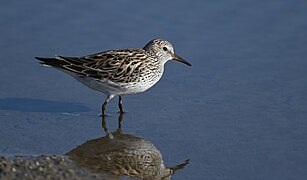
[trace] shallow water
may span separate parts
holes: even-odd
[[[157,37],[167,39],[174,44],[175,52],[192,63],[192,68],[180,63],[170,62],[166,65],[165,73],[160,82],[147,92],[137,95],[124,97],[124,107],[127,112],[124,116],[122,129],[125,133],[146,139],[161,151],[166,166],[171,166],[191,158],[190,164],[174,175],[173,179],[307,179],[307,120],[307,53],[306,49],[307,39],[307,4],[305,0],[248,1],[244,0],[226,1],[196,1],[187,3],[186,1],[154,1],[150,2],[118,1],[114,2],[46,1],[29,0],[24,2],[11,0],[0,4],[0,46],[1,50],[0,73],[0,155],[18,155],[64,154],[91,139],[95,139],[105,135],[101,127],[100,108],[105,96],[97,92],[90,90],[72,78],[57,70],[44,67],[37,63],[33,56],[50,56],[59,55],[76,56],[94,53],[102,50],[144,46],[150,40]],[[117,103],[115,98],[108,106],[107,125],[111,132],[117,129]]]

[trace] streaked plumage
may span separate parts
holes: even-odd
[[[184,63],[190,66],[191,64],[175,54],[172,45],[168,41],[160,39],[155,39],[146,44],[145,48],[134,48],[119,50],[111,50],[98,53],[81,57],[68,57],[60,56],[53,58],[45,58],[35,57],[41,62],[39,63],[59,69],[71,75],[87,86],[95,90],[100,91],[107,95],[107,98],[102,106],[103,112],[102,110],[103,116],[105,113],[105,108],[109,100],[118,94],[119,98],[119,104],[120,112],[123,112],[121,97],[123,95],[133,94],[142,92],[148,89],[158,82],[162,76],[164,69],[164,64],[169,60],[176,60]]]

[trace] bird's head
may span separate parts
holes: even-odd
[[[172,45],[169,41],[161,39],[156,39],[152,40],[146,44],[147,45],[143,48],[147,51],[152,54],[154,54],[161,59],[163,63],[165,63],[169,60],[173,60],[181,62],[189,66],[191,66],[191,64],[176,54],[175,55],[174,49]]]

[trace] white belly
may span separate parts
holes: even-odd
[[[145,91],[150,88],[155,84],[158,82],[161,77],[155,78],[154,80],[145,82],[137,83],[116,83],[109,81],[101,81],[88,77],[72,76],[74,77],[80,82],[92,89],[99,91],[107,95],[126,95],[140,93]]]
[[[115,83],[111,81],[107,80],[97,80],[90,77],[85,76],[81,76],[77,74],[61,69],[59,69],[71,75],[80,82],[90,88],[101,92],[107,95],[126,95],[140,93],[146,91],[159,81],[163,74],[163,67],[160,72],[156,74],[156,76],[146,80],[140,82],[122,83]]]

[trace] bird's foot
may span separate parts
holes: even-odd
[[[117,113],[122,114],[124,114],[128,112],[129,111],[123,111],[119,110],[118,112],[117,110]]]
[[[102,116],[107,117],[110,115],[106,114],[100,114],[99,117],[104,117]]]

